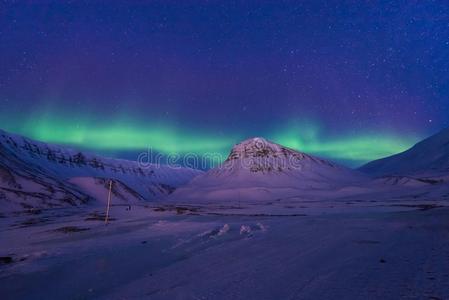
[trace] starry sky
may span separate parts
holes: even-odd
[[[150,147],[161,153],[218,153],[226,155],[233,144],[250,137],[261,136],[293,148],[331,159],[350,166],[357,166],[371,160],[403,151],[421,139],[449,126],[449,7],[442,1],[347,1],[244,1],[182,1],[109,1],[107,6],[98,1],[1,1],[0,6],[0,128],[44,141],[71,145],[107,155],[135,159],[138,153]]]

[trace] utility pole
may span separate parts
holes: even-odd
[[[111,198],[112,182],[112,180],[110,180],[109,183],[109,187],[107,203],[107,207],[105,219],[105,223],[106,225],[108,224],[109,214]]]
[[[240,210],[241,206],[241,202],[240,204],[241,199],[240,194],[240,189],[238,189],[238,206]]]

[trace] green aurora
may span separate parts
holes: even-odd
[[[166,155],[175,154],[218,155],[225,158],[233,145],[246,138],[252,137],[247,135],[229,134],[217,135],[214,131],[198,130],[186,127],[178,128],[167,123],[157,122],[152,123],[144,122],[137,123],[124,119],[106,124],[93,124],[87,120],[74,122],[67,118],[58,119],[45,117],[46,118],[34,118],[24,123],[10,121],[3,124],[3,129],[45,142],[76,146],[95,151],[141,151],[150,149]],[[408,149],[422,137],[409,136],[390,134],[351,134],[334,137],[325,136],[313,122],[300,124],[287,126],[283,129],[272,130],[260,135],[270,140],[294,149],[344,163],[350,166],[357,166],[369,161],[398,153]]]

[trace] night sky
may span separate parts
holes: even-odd
[[[370,4],[360,0],[348,6],[335,1],[197,1],[140,1],[127,5],[114,1],[104,1],[109,5],[87,4],[93,1],[1,1],[0,9],[0,128],[44,141],[74,145],[99,153],[128,158],[149,147],[163,153],[227,153],[234,143],[253,136],[262,136],[285,145],[353,166],[404,150],[419,140],[449,125],[449,6],[443,1],[382,1]]]

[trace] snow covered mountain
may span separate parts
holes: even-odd
[[[150,200],[157,197],[170,194],[176,188],[186,183],[203,172],[187,168],[174,168],[163,165],[140,166],[137,162],[96,156],[58,146],[35,141],[24,137],[0,131],[0,201],[5,203],[2,207],[2,211],[8,206],[14,209],[21,208],[61,206],[66,204],[73,205],[85,203],[94,198],[101,198],[109,186],[106,181],[113,180],[113,193],[116,200],[131,201]]]
[[[359,170],[366,173],[377,176],[392,175],[436,176],[447,175],[449,174],[449,128],[448,128],[418,143],[410,149],[402,153],[385,158],[373,161],[361,167]]]
[[[242,198],[250,200],[269,199],[289,195],[300,194],[304,191],[321,190],[328,190],[362,181],[366,178],[360,173],[321,159],[283,146],[266,140],[260,137],[256,137],[242,142],[234,146],[226,161],[220,166],[194,178],[189,184],[178,189],[169,199],[193,199],[220,200]]]

